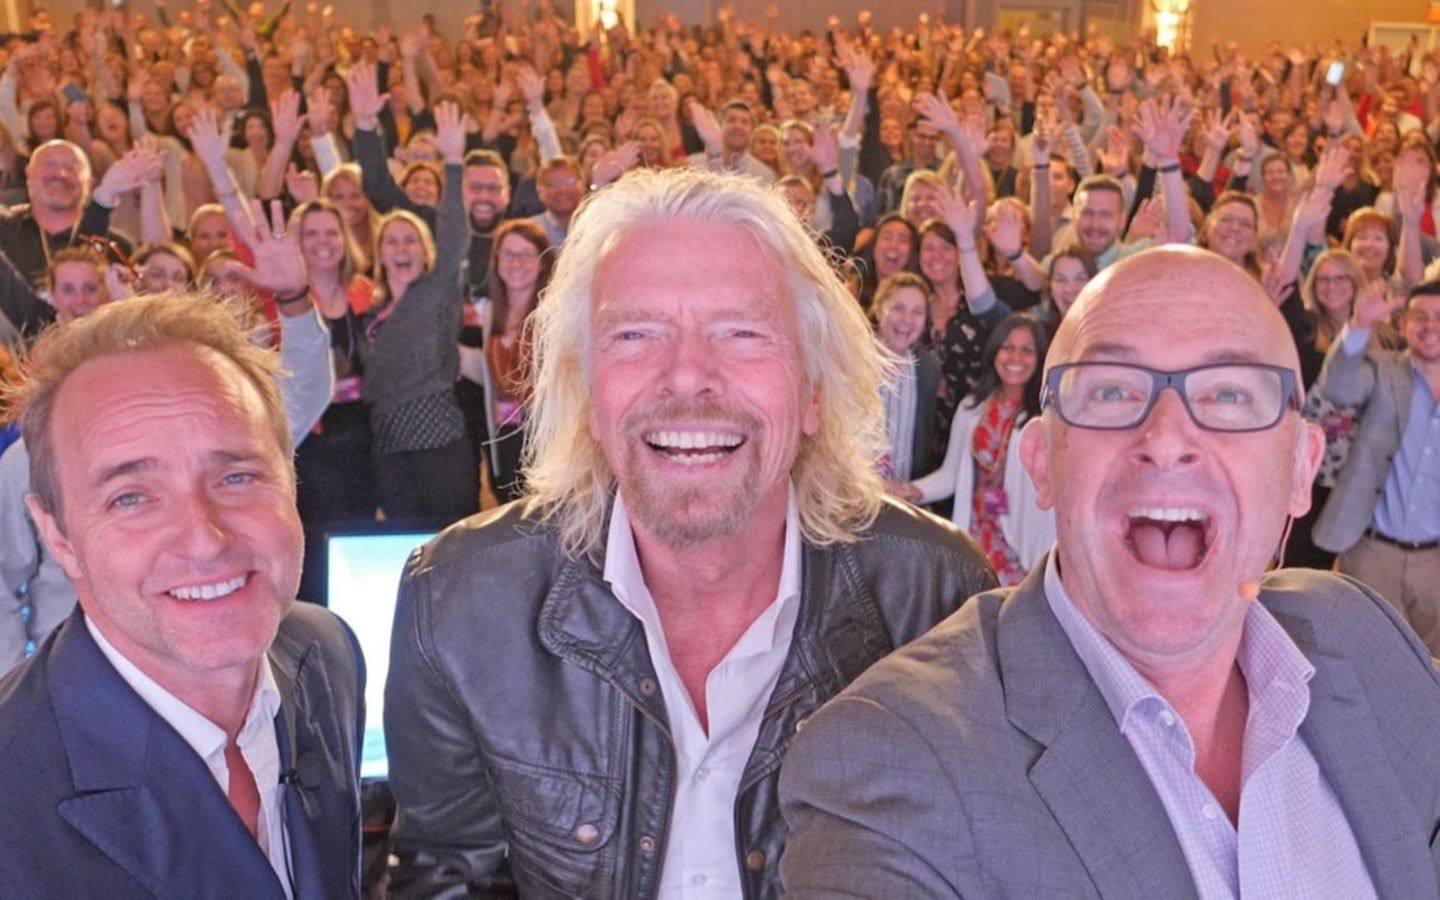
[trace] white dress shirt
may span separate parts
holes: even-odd
[[[741,897],[740,863],[737,858],[734,807],[743,771],[755,744],[763,714],[777,682],[792,638],[799,607],[801,552],[798,512],[792,488],[788,506],[782,566],[777,595],[706,678],[705,692],[709,726],[707,735],[672,661],[656,606],[644,580],[625,504],[617,494],[611,515],[603,576],[619,601],[642,623],[666,710],[676,754],[676,783],[658,888],[658,898]]]
[[[270,862],[287,897],[294,897],[288,867],[288,839],[281,814],[280,758],[275,722],[281,700],[270,663],[267,658],[262,660],[254,695],[237,740],[242,756],[254,776],[260,798],[257,841]],[[125,681],[203,760],[223,794],[228,797],[229,771],[224,755],[227,739],[225,731],[162,687],[118,651],[87,616],[84,623],[101,651]]]

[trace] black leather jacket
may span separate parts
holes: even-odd
[[[555,534],[510,506],[456,525],[411,557],[402,580],[384,705],[391,784],[400,811],[391,838],[398,859],[391,888],[400,896],[654,897],[664,852],[676,767],[673,743],[642,626],[611,594],[598,560],[564,558]],[[925,632],[967,598],[995,585],[993,573],[975,544],[947,523],[909,508],[889,503],[874,527],[857,543],[822,547],[804,544],[801,605],[791,647],[764,716],[735,801],[736,856],[747,898],[778,896],[778,860],[788,832],[777,807],[778,769],[789,742],[806,717],[882,656]]]

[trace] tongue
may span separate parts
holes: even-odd
[[[1173,570],[1193,569],[1199,562],[1202,536],[1200,528],[1195,525],[1186,523],[1175,523],[1165,526],[1150,522],[1134,522],[1131,529],[1131,539],[1137,557],[1148,566]]]

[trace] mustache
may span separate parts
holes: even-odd
[[[642,408],[631,410],[621,420],[622,429],[628,432],[643,432],[656,426],[680,420],[688,420],[713,424],[730,425],[743,434],[752,434],[762,430],[763,424],[760,419],[752,413],[739,407],[713,400],[687,400],[679,398],[667,398]]]

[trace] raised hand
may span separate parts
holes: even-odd
[[[545,86],[543,78],[531,67],[527,65],[519,68],[515,74],[515,80],[526,103],[528,108],[535,110],[542,106]]]
[[[1132,219],[1125,237],[1127,243],[1147,238],[1162,239],[1165,219],[1165,208],[1163,198],[1159,196],[1152,196],[1142,201]]]
[[[597,160],[592,168],[592,180],[598,185],[606,185],[620,178],[624,173],[637,165],[642,154],[637,141],[626,141],[617,147],[608,151]]]
[[[1022,215],[1016,207],[1009,203],[1002,203],[995,209],[995,213],[984,229],[984,233],[996,251],[1008,259],[1020,253],[1023,249],[1024,235],[1024,225]]]
[[[1238,110],[1233,109],[1225,116],[1216,108],[1207,114],[1205,137],[1208,147],[1215,152],[1223,152],[1226,147],[1233,132]]]
[[[135,146],[109,167],[93,195],[102,205],[113,208],[123,194],[137,190],[145,184],[157,179],[163,170],[164,156],[151,144]]]
[[[1405,221],[1417,221],[1423,213],[1425,191],[1431,168],[1426,158],[1417,151],[1408,151],[1400,154],[1395,161],[1392,179],[1392,185],[1398,212]]]
[[[957,243],[963,252],[972,252],[976,247],[976,238],[980,223],[984,215],[984,199],[967,201],[961,196],[959,190],[947,188],[940,197],[937,206],[939,214],[956,236]]]
[[[1116,177],[1121,177],[1129,173],[1130,159],[1130,142],[1127,133],[1117,126],[1110,126],[1107,133],[1107,142],[1105,147],[1097,148],[1096,153],[1103,172]]]
[[[436,126],[435,144],[446,164],[460,164],[463,160],[465,152],[466,138],[462,115],[458,105],[449,101],[438,104],[434,110]]]
[[[315,199],[318,195],[318,182],[314,173],[307,170],[302,171],[292,162],[287,167],[285,178],[286,191],[297,204],[302,204]]]
[[[226,151],[229,146],[233,129],[233,123],[229,116],[225,116],[223,122],[217,122],[215,109],[203,105],[195,110],[187,136],[197,157],[212,171],[214,166],[224,167]]]
[[[303,126],[299,112],[299,96],[297,92],[287,89],[280,94],[279,98],[270,104],[273,126],[277,144],[293,145],[298,139]]]
[[[722,132],[712,112],[697,100],[692,100],[688,108],[693,125],[706,150],[708,155],[717,155],[722,152],[723,147]]]
[[[862,49],[857,48],[849,57],[846,69],[852,92],[867,92],[872,84],[875,70],[875,65],[869,53]]]
[[[375,67],[365,63],[352,67],[346,78],[350,105],[354,114],[357,128],[364,130],[374,130],[378,121],[378,116],[388,99],[388,93],[382,95],[379,91]]]
[[[1348,174],[1351,157],[1351,150],[1342,141],[1331,141],[1318,162],[1314,172],[1315,187],[1334,193]]]
[[[809,152],[810,157],[821,173],[831,172],[837,169],[839,156],[839,148],[833,128],[828,121],[822,120],[814,129],[813,137]]]
[[[320,137],[336,129],[337,125],[335,107],[331,100],[329,90],[322,85],[309,95],[307,107],[307,118],[313,136]]]
[[[1390,291],[1387,281],[1378,278],[1369,282],[1357,291],[1353,305],[1350,323],[1355,328],[1369,330],[1381,323],[1389,320],[1404,302],[1404,296]]]
[[[1033,164],[1037,166],[1047,164],[1051,158],[1052,150],[1061,130],[1060,117],[1057,108],[1052,108],[1037,116],[1031,138],[1031,153]]]
[[[913,106],[916,112],[939,132],[949,135],[958,134],[961,130],[959,119],[943,95],[926,92],[921,92],[914,97]]]
[[[300,247],[298,229],[287,229],[281,201],[275,200],[270,201],[269,230],[265,228],[266,221],[264,209],[260,201],[252,200],[252,221],[246,221],[244,216],[231,216],[231,225],[236,237],[250,249],[254,258],[254,267],[250,268],[235,260],[229,260],[218,263],[255,287],[285,298],[299,293],[308,285],[308,274]]]
[[[1181,147],[1190,122],[1194,115],[1194,108],[1180,98],[1163,98],[1159,101],[1146,101],[1140,105],[1137,133],[1157,164],[1164,164],[1178,160]]]
[[[1241,154],[1248,159],[1254,159],[1260,148],[1260,142],[1255,120],[1251,115],[1241,114],[1238,117],[1238,132]]]

